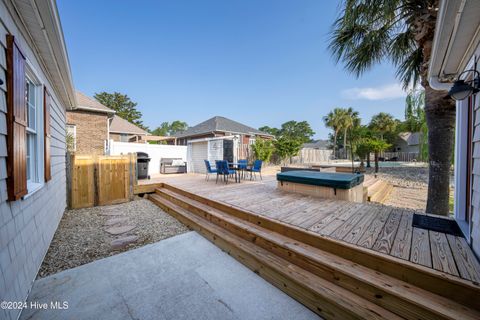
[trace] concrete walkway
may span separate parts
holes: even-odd
[[[47,303],[47,310],[31,309],[23,309],[20,319],[52,320],[57,319],[127,320],[168,319],[299,319],[319,319],[315,314],[267,282],[195,232],[189,232],[165,240],[56,274],[36,281],[26,305]],[[56,310],[51,308],[51,302],[68,303],[68,309]]]

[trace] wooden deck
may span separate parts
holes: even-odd
[[[210,199],[224,202],[237,207],[315,232],[321,235],[346,242],[384,254],[396,257],[474,282],[480,282],[480,265],[464,238],[412,227],[413,211],[371,203],[354,203],[315,198],[277,190],[275,176],[265,176],[263,181],[243,181],[239,184],[232,182],[228,184],[221,183],[215,184],[214,178],[207,182],[203,176],[190,174],[158,177],[147,181],[139,181],[136,192],[152,192],[160,182],[164,182]]]

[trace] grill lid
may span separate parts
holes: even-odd
[[[137,160],[150,160],[150,159],[147,153],[143,152],[137,152]]]

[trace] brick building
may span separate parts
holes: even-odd
[[[72,141],[71,149],[79,154],[86,154],[101,155],[105,153],[105,149],[109,138],[109,119],[113,118],[115,111],[103,105],[97,101],[78,91],[76,92],[77,106],[74,110],[67,111],[67,132],[71,135]]]
[[[110,109],[94,99],[87,96],[77,90],[76,94],[77,106],[75,109],[67,111],[67,131],[71,138],[71,142],[69,148],[77,154],[102,155],[106,153],[108,146],[110,140],[124,142],[134,142],[145,141],[142,138],[149,134],[149,133],[124,119],[116,115],[114,110]]]

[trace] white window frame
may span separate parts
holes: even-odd
[[[43,85],[34,69],[28,61],[25,65],[25,81],[31,82],[35,87],[35,101],[36,99],[35,112],[36,117],[35,122],[35,131],[33,131],[29,128],[27,128],[27,132],[36,134],[34,136],[33,158],[34,160],[31,164],[30,170],[31,176],[29,180],[27,180],[27,190],[28,194],[23,198],[26,198],[41,188],[44,184],[44,133],[44,108]],[[27,104],[27,113],[29,107]],[[28,138],[28,133],[27,134],[26,141]]]

